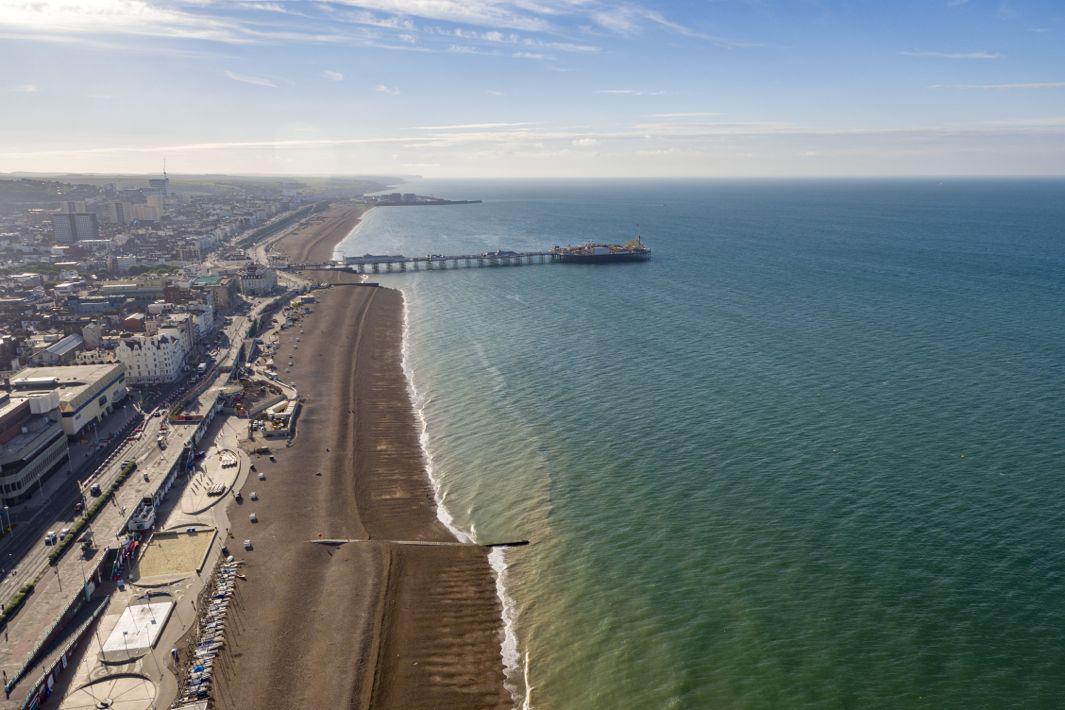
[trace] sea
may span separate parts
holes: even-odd
[[[394,189],[483,204],[372,209],[338,249],[339,255],[479,253],[642,238],[654,253],[648,263],[593,265],[558,264],[386,274],[370,278],[404,291],[406,308],[405,360],[442,518],[461,534],[486,543],[529,539],[531,545],[492,553],[504,615],[501,650],[516,708],[1057,708],[1065,702],[1065,180],[817,180],[412,181]]]

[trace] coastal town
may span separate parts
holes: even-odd
[[[309,377],[305,356],[320,358],[329,334],[352,337],[352,357],[357,359],[376,284],[365,284],[353,275],[292,271],[288,263],[326,260],[366,210],[377,205],[447,203],[411,195],[367,196],[386,187],[375,180],[173,180],[166,177],[79,182],[76,177],[0,180],[0,555],[0,670],[5,691],[0,708],[244,707],[257,690],[242,687],[254,673],[236,673],[229,696],[219,691],[218,666],[256,653],[264,644],[245,639],[245,653],[229,652],[242,639],[226,635],[231,603],[249,608],[239,588],[271,583],[256,573],[256,552],[272,555],[283,541],[296,546],[331,531],[301,532],[289,512],[312,509],[302,496],[310,482],[351,481],[351,465],[302,456],[299,480],[284,482],[288,452],[304,443],[315,453],[331,451],[311,434],[295,435],[305,420],[317,434],[334,430],[314,420],[334,417],[329,397]],[[333,308],[330,317],[348,320],[320,332],[319,343],[304,328],[326,291],[345,291],[362,316],[352,323],[347,308]],[[360,561],[348,574],[364,577],[382,569],[380,552],[353,551]],[[397,328],[367,346],[392,348],[393,375],[399,375]],[[395,531],[396,538],[446,536],[434,519],[422,532]],[[481,569],[476,585],[493,601],[490,578]],[[406,474],[423,471],[413,443]],[[419,491],[428,485],[423,472],[406,484]],[[394,292],[376,298],[398,314]],[[410,408],[404,391],[386,406]],[[348,531],[342,538],[369,538],[365,529]],[[350,519],[357,503],[332,515]],[[283,623],[260,630],[271,637]],[[327,403],[324,412],[307,401]]]

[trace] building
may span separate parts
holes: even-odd
[[[169,335],[179,339],[186,353],[194,348],[198,340],[195,319],[190,313],[180,313],[172,312],[159,319],[158,333],[162,335]]]
[[[264,295],[272,293],[276,290],[278,282],[276,270],[258,265],[248,265],[238,275],[241,292],[246,295]]]
[[[82,365],[92,365],[117,363],[118,361],[113,350],[102,348],[83,350],[77,353],[75,360],[75,364]]]
[[[96,320],[85,325],[82,329],[82,337],[86,348],[97,348],[102,344],[103,330],[102,325]]]
[[[169,193],[169,178],[164,176],[163,178],[153,178],[148,180],[150,190],[156,191],[161,195],[166,197]]]
[[[173,382],[180,377],[187,352],[180,338],[164,333],[160,333],[150,336],[134,336],[122,338],[115,349],[115,357],[125,366],[127,382],[132,386],[157,384]]]
[[[127,206],[130,220],[134,220],[142,222],[153,222],[157,221],[161,218],[162,214],[161,210],[156,206],[145,204],[133,204]]]
[[[193,303],[186,306],[185,309],[190,315],[194,324],[196,340],[199,341],[207,337],[211,331],[214,325],[214,308],[209,304]]]
[[[82,348],[84,340],[81,335],[71,334],[34,353],[31,359],[32,364],[38,366],[49,366],[70,364],[74,361],[77,351]]]
[[[106,218],[113,224],[123,225],[129,223],[129,218],[127,206],[122,202],[110,202],[106,204],[105,212]]]
[[[143,333],[146,329],[146,318],[144,313],[133,313],[128,315],[122,320],[121,325],[123,330],[133,333]]]
[[[84,239],[99,239],[100,235],[97,216],[92,213],[64,213],[53,215],[52,219],[55,241],[62,244],[71,244]]]
[[[109,297],[130,298],[140,302],[153,302],[163,297],[166,280],[142,278],[134,281],[105,282],[98,288],[101,294]]]
[[[63,428],[55,416],[56,410],[51,405],[58,401],[54,395],[27,397],[17,397],[3,391],[0,395],[0,501],[5,505],[15,505],[23,502],[41,489],[45,480],[56,474],[69,472],[70,466],[68,442]]]
[[[87,426],[101,422],[126,395],[125,367],[119,363],[109,364],[26,368],[10,378],[13,395],[20,397],[44,396],[54,392],[58,398],[57,407],[61,416],[62,427],[67,436],[74,437]]]
[[[213,307],[222,310],[228,309],[237,300],[239,285],[237,280],[231,276],[226,276],[210,274],[192,279],[191,286],[197,289],[201,289],[210,296]]]

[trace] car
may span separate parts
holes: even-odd
[[[77,515],[81,514],[84,510],[84,503],[77,501],[74,506],[74,513]]]
[[[90,487],[90,494],[94,496],[101,496],[101,491],[99,484],[92,484]]]
[[[71,528],[69,527],[63,527],[59,533],[59,539],[62,540],[66,538],[70,534]]]
[[[44,546],[55,546],[58,542],[58,537],[55,531],[48,531],[44,538]]]

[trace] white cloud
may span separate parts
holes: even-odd
[[[485,93],[490,96],[500,97],[507,95],[503,91],[491,89],[485,89]]]
[[[383,84],[378,84],[374,86],[374,91],[385,94],[391,96],[396,96],[401,93],[399,89],[395,87],[391,87]]]
[[[39,93],[40,90],[38,86],[34,84],[21,84],[13,87],[11,89],[12,92],[21,93],[25,93],[29,94],[34,93]]]
[[[336,0],[271,2],[228,0],[0,0],[0,36],[55,41],[62,37],[90,46],[101,47],[101,37],[107,36],[120,46],[130,46],[130,39],[202,40],[230,44],[294,43],[350,43],[362,46],[402,49],[391,42],[414,43],[419,33],[441,33],[489,43],[508,43],[564,52],[600,53],[598,46],[572,42],[564,26],[585,22],[615,34],[633,34],[646,27],[655,27],[686,36],[708,40],[727,47],[752,45],[704,35],[630,1],[617,5],[607,0]],[[449,22],[466,28],[420,28],[415,19]],[[554,42],[515,33],[552,33],[562,40]],[[166,51],[163,43],[154,43],[152,50]]]
[[[546,54],[520,51],[512,54],[514,58],[534,60],[544,60],[549,58]]]
[[[949,52],[927,51],[918,51],[903,51],[899,53],[908,57],[922,58],[946,59],[955,60],[989,60],[1001,58],[1003,55],[997,52],[976,51],[974,52]]]
[[[449,176],[467,169],[471,175],[483,174],[515,175],[516,167],[535,172],[524,160],[541,161],[556,155],[590,160],[552,167],[552,175],[603,168],[603,160],[624,162],[610,164],[602,174],[638,174],[638,164],[627,159],[670,160],[666,174],[677,174],[676,159],[697,159],[696,171],[707,169],[698,157],[714,155],[729,166],[724,175],[735,168],[730,158],[756,153],[776,160],[765,173],[788,173],[788,156],[800,160],[805,152],[817,151],[817,173],[868,174],[868,162],[831,163],[831,156],[910,155],[917,159],[908,169],[923,172],[942,172],[942,156],[984,153],[990,136],[1018,141],[1020,153],[993,153],[994,161],[980,164],[1002,172],[1001,158],[1020,160],[1026,151],[1037,151],[1048,159],[1036,167],[1044,173],[1059,172],[1065,128],[1065,116],[1019,119],[998,125],[975,123],[899,129],[867,128],[823,128],[782,123],[679,123],[639,124],[615,131],[578,127],[529,127],[492,124],[459,124],[455,126],[426,126],[426,134],[385,134],[374,137],[295,138],[159,145],[107,146],[57,150],[44,143],[41,150],[26,149],[0,153],[0,165],[83,166],[135,164],[153,164],[159,154],[182,155],[182,164],[199,164],[205,171],[219,165],[266,166],[276,159],[300,164],[299,172],[320,172],[322,158],[346,156],[345,147],[357,149],[367,171],[389,172],[402,162],[405,156],[418,156],[410,163],[439,164]],[[877,168],[897,175],[899,166],[881,165]]]
[[[223,74],[230,79],[242,83],[269,88],[278,88],[278,84],[268,78],[251,75],[241,74],[227,70]]]
[[[979,90],[994,91],[1033,90],[1044,90],[1065,89],[1065,82],[1033,82],[1031,83],[982,84],[975,85],[971,84],[965,84],[949,85],[941,84],[929,85],[931,89]]]
[[[338,71],[332,70],[323,70],[323,77],[331,81],[338,82],[344,80],[344,74]]]
[[[130,35],[146,37],[163,36],[179,39],[208,40],[227,43],[242,43],[250,41],[233,29],[233,23],[205,14],[188,12],[144,0],[96,0],[89,2],[82,0],[7,0],[0,4],[0,26],[17,35],[30,36],[45,34],[60,35],[67,34],[84,35],[89,39],[102,32],[113,35]]]
[[[543,4],[530,3],[523,7],[523,3],[503,0],[338,0],[342,4],[390,15],[412,17],[471,25],[534,31],[545,31],[551,28],[551,24],[543,15],[558,14],[558,7],[549,0],[544,0]]]
[[[513,32],[489,31],[482,31],[474,29],[460,28],[429,27],[423,29],[427,34],[458,38],[468,41],[481,42],[491,45],[508,44],[536,50],[552,50],[571,53],[598,53],[603,50],[597,46],[570,42],[552,41],[517,34]]]
[[[645,26],[657,27],[680,35],[709,42],[720,47],[730,49],[759,47],[763,45],[757,43],[732,39],[707,34],[670,20],[657,11],[631,4],[613,5],[595,4],[590,14],[591,19],[601,27],[618,34],[632,35],[641,32]]]

